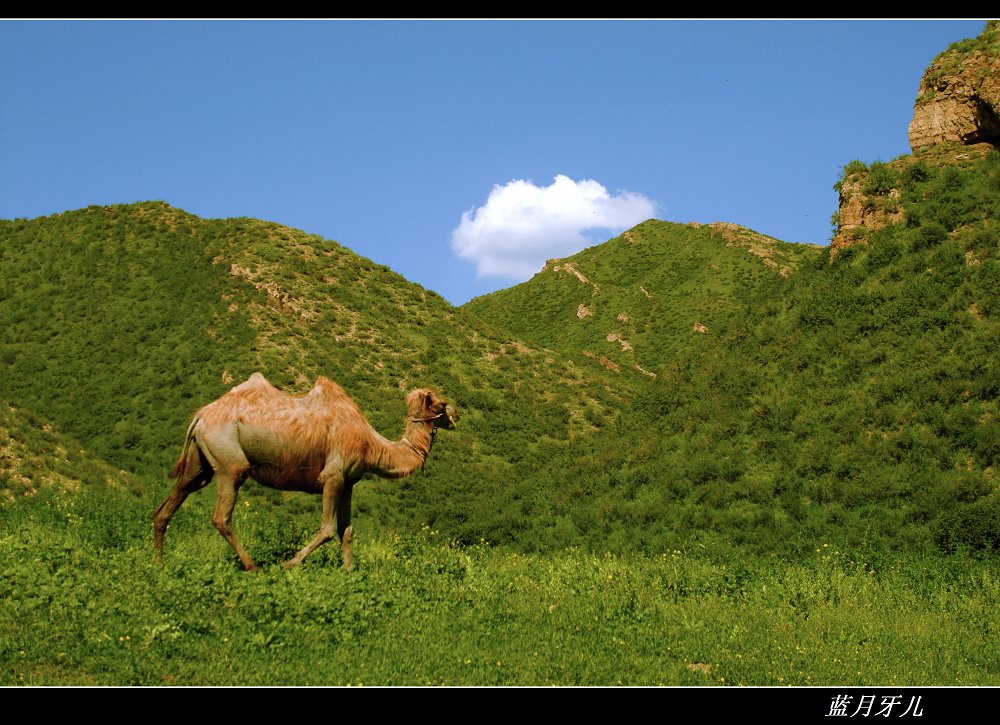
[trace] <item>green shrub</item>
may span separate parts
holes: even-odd
[[[931,526],[934,541],[941,550],[950,553],[962,548],[981,553],[1000,553],[1000,496],[993,494],[969,503],[959,503],[937,517]]]
[[[918,252],[936,246],[948,238],[948,230],[940,223],[936,221],[931,221],[919,226],[911,235],[911,251]]]
[[[893,168],[879,161],[875,161],[871,166],[861,188],[862,193],[869,196],[884,196],[899,186],[899,173]]]
[[[931,174],[929,167],[924,161],[918,161],[906,167],[902,173],[902,179],[906,185],[911,187],[923,182],[930,178]]]

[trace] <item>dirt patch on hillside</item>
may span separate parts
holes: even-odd
[[[609,342],[618,342],[621,346],[622,351],[630,351],[634,348],[616,332],[610,332],[605,339]]]
[[[598,356],[591,352],[585,350],[581,353],[590,358],[598,361],[602,366],[615,372],[620,372],[620,366],[613,361],[603,356]]]
[[[588,278],[581,272],[577,268],[574,262],[566,262],[562,264],[556,264],[560,260],[554,259],[548,259],[545,264],[542,271],[550,269],[554,272],[565,272],[571,274],[576,277],[581,284],[589,284],[592,289],[592,295],[597,295],[600,291],[599,285],[590,282]]]
[[[267,305],[280,312],[293,314],[303,320],[315,319],[316,314],[313,310],[309,309],[304,301],[293,296],[284,290],[276,281],[259,281],[260,272],[256,272],[232,262],[229,272],[230,276],[246,279],[255,289],[265,292]]]
[[[725,241],[727,247],[741,247],[759,258],[765,266],[776,269],[782,276],[786,277],[794,271],[794,267],[788,264],[782,259],[784,255],[775,247],[781,242],[774,238],[754,231],[740,225],[728,222],[714,222],[707,225],[711,231],[712,237],[719,236]]]
[[[654,373],[643,368],[639,365],[635,363],[634,368],[645,375],[654,379],[658,376]]]

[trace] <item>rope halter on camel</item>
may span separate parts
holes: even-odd
[[[446,428],[454,428],[456,422],[459,418],[456,410],[450,405],[446,404],[444,410],[436,415],[418,418],[412,417],[407,420],[411,422],[433,422],[435,431],[439,424]],[[440,421],[444,419],[443,423]]]
[[[447,423],[454,425],[452,417],[449,413],[448,406],[442,412],[432,416],[418,418],[412,417],[406,419],[410,422],[419,423],[431,422],[435,424],[431,427],[428,449],[424,451],[419,448],[404,435],[400,440],[421,457],[421,472],[424,473],[424,466],[434,442],[440,420],[444,418]]]
[[[458,417],[457,413],[451,406],[446,404],[444,410],[436,415],[424,417],[408,417],[407,420],[414,423],[433,423],[429,435],[430,436],[427,450],[423,451],[404,435],[400,440],[421,457],[421,472],[424,473],[424,465],[433,445],[439,425],[442,425],[447,428],[454,428]]]
[[[411,422],[423,422],[436,421],[445,416],[445,411],[434,416],[422,418],[407,418]]]
[[[429,454],[434,441],[437,430],[436,425],[431,431],[427,450],[423,451],[405,436],[400,439],[404,443],[421,458],[421,474],[425,476],[425,465],[427,457]],[[415,420],[412,422],[424,422],[420,420]]]

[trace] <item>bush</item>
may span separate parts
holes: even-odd
[[[893,189],[899,186],[899,173],[884,163],[876,161],[872,165],[868,171],[868,175],[861,188],[862,192],[867,195],[882,196],[886,195]]]
[[[922,160],[907,167],[902,173],[902,179],[907,186],[911,186],[926,181],[930,176],[930,172],[927,166]]]
[[[915,252],[933,247],[945,240],[948,236],[948,231],[940,222],[932,221],[918,227],[911,237],[911,250]]]
[[[867,168],[866,164],[860,160],[854,159],[842,167],[840,176],[833,188],[839,193],[845,180],[850,177],[865,172]]]
[[[931,525],[932,534],[936,545],[943,551],[950,553],[962,548],[980,552],[1000,552],[1000,497],[995,494],[970,503],[960,504],[939,516]]]

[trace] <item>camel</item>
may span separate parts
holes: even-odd
[[[406,395],[407,413],[404,435],[395,443],[381,436],[369,425],[361,410],[339,385],[320,375],[311,391],[300,398],[275,389],[259,372],[249,378],[195,413],[188,428],[180,457],[170,473],[177,484],[153,515],[156,559],[161,562],[164,534],[172,516],[190,494],[206,486],[215,477],[217,481],[217,497],[212,516],[213,525],[231,545],[247,572],[258,568],[236,538],[231,521],[240,486],[250,477],[267,487],[323,494],[322,526],[312,540],[284,565],[287,570],[300,564],[313,550],[333,538],[335,517],[346,571],[353,569],[351,513],[352,486],[368,472],[386,478],[403,478],[424,465],[438,428],[453,429],[459,417],[455,409],[429,390],[419,388]]]

